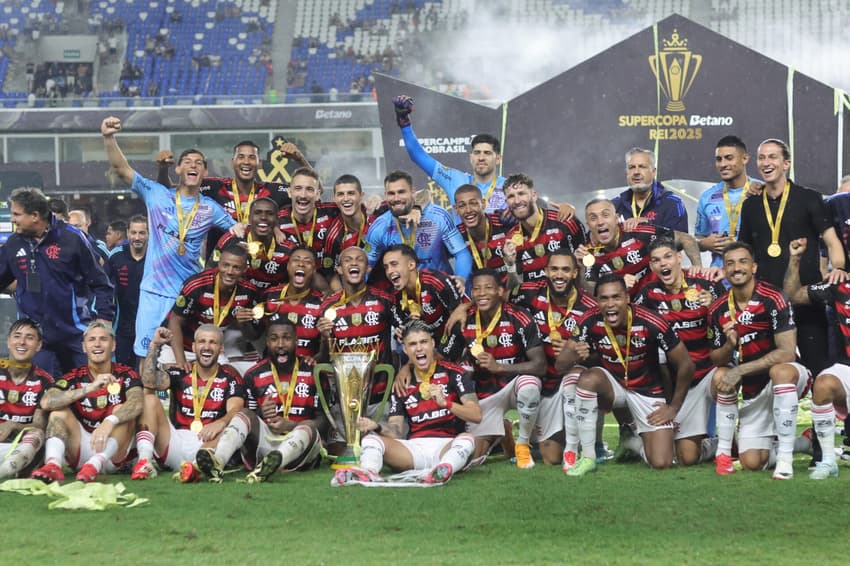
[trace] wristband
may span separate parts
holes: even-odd
[[[453,403],[451,399],[447,398],[446,400],[446,404],[445,408],[450,411],[451,411],[452,408],[454,403]]]
[[[117,425],[119,423],[119,419],[116,415],[112,414],[111,414],[104,418],[104,422],[108,421],[112,423],[113,425]]]

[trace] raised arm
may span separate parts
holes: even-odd
[[[132,185],[135,173],[118,145],[115,134],[121,130],[121,122],[119,118],[115,117],[108,117],[103,120],[101,130],[108,159],[112,168],[118,177],[128,185]]]
[[[807,240],[803,238],[792,240],[789,246],[789,260],[783,283],[783,289],[792,304],[800,304],[805,305],[810,303],[807,286],[802,286],[799,271],[801,258],[807,246]]]
[[[702,263],[700,249],[696,239],[688,233],[679,231],[675,231],[675,240],[677,244],[681,245],[685,253],[690,260],[692,265],[698,267],[702,267]]]
[[[159,326],[155,331],[146,357],[142,364],[141,373],[141,380],[144,387],[156,390],[164,390],[168,388],[170,384],[170,379],[167,373],[159,368],[158,359],[163,345],[169,342],[171,338],[171,332],[167,329]]]

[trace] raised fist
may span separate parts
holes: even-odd
[[[103,120],[101,127],[101,132],[103,136],[110,136],[116,133],[121,130],[121,120],[116,117],[108,117]]]
[[[395,96],[393,102],[398,126],[402,128],[410,125],[410,115],[414,108],[414,101],[412,97],[405,95]]]

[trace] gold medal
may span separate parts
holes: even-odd
[[[696,288],[690,287],[684,291],[684,295],[686,300],[692,302],[697,301],[699,297],[699,292]]]
[[[254,241],[250,241],[249,243],[248,241],[248,251],[250,255],[255,256],[260,252],[261,246],[259,242]]]
[[[767,247],[767,252],[769,256],[775,258],[781,256],[781,249],[780,245],[776,243],[772,243]]]
[[[549,336],[550,342],[554,344],[557,342],[561,341],[561,336],[559,332],[554,331],[549,334]]]
[[[332,307],[331,307],[326,310],[326,311],[324,315],[324,318],[329,319],[327,320],[333,321],[336,319],[337,315],[336,309]]]
[[[484,349],[482,345],[478,341],[474,341],[470,347],[470,352],[473,357],[477,359],[480,355],[484,353]]]
[[[183,242],[178,243],[177,251],[178,255],[182,256],[185,255],[186,250]]]
[[[413,315],[417,315],[421,314],[421,308],[419,304],[412,300],[411,300],[408,305],[409,310],[412,316]]]
[[[518,226],[517,229],[512,236],[511,240],[514,244],[518,248],[522,246],[524,242],[524,238]]]
[[[588,253],[583,257],[582,262],[585,267],[591,267],[595,264],[596,260],[594,255],[590,253]]]
[[[257,304],[252,309],[252,315],[254,320],[258,320],[262,319],[265,314],[265,310],[263,304]]]
[[[120,393],[121,391],[121,386],[119,382],[113,382],[108,384],[107,389],[108,393],[111,395],[116,395]]]
[[[198,433],[203,429],[203,425],[200,419],[194,419],[190,426],[190,430],[194,433]]]
[[[431,397],[429,389],[429,383],[424,382],[420,382],[419,387],[419,391],[420,395],[423,400],[427,400]]]

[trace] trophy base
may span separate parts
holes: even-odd
[[[684,111],[685,107],[683,101],[671,101],[666,104],[666,110],[670,111],[679,112]]]
[[[359,459],[355,453],[354,447],[348,444],[343,452],[343,453],[338,456],[333,464],[330,465],[331,469],[345,469],[357,467],[359,466]]]

